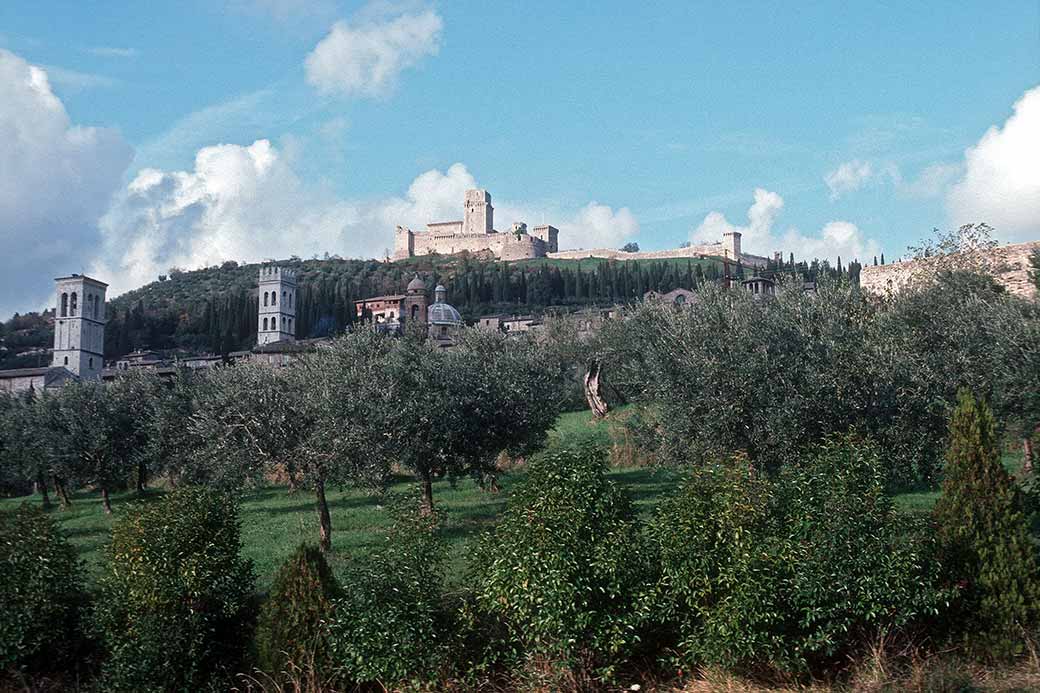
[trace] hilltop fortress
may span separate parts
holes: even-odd
[[[742,252],[740,231],[729,231],[717,242],[659,251],[632,252],[603,248],[559,251],[558,244],[559,229],[550,225],[539,225],[529,231],[525,222],[515,222],[507,233],[494,230],[494,211],[490,194],[485,190],[472,189],[465,192],[463,221],[429,222],[425,231],[416,231],[400,226],[396,226],[393,260],[433,254],[448,255],[464,252],[478,253],[487,252],[502,260],[517,260],[545,257],[556,259],[604,258],[609,260],[719,257],[751,267],[766,267],[768,258]]]
[[[489,251],[497,258],[505,260],[516,260],[543,257],[558,250],[558,229],[550,225],[537,226],[529,232],[526,223],[515,222],[509,232],[500,232],[494,229],[494,211],[490,194],[485,190],[466,190],[464,202],[464,219],[459,221],[429,222],[425,231],[414,231],[404,227],[396,226],[393,260],[423,255],[436,254],[448,255],[466,251],[474,253]]]

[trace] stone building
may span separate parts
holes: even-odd
[[[514,223],[509,231],[501,232],[494,229],[494,211],[490,194],[485,190],[466,190],[464,201],[464,219],[455,221],[429,222],[425,231],[416,231],[400,226],[396,227],[393,259],[397,260],[415,256],[435,254],[448,255],[467,251],[473,253],[489,252],[499,259],[514,260],[542,257],[558,250],[558,229],[550,225],[535,226],[529,233],[526,223],[520,222]]]
[[[59,387],[74,379],[99,380],[103,371],[104,333],[106,322],[105,299],[107,284],[79,274],[56,278],[54,336],[51,367],[16,369],[0,371],[0,391],[12,392],[37,391]]]
[[[280,341],[291,342],[295,340],[295,314],[297,286],[295,272],[291,269],[274,266],[262,266],[259,271],[258,303],[259,307],[257,345],[264,345]]]
[[[1030,267],[1029,259],[1032,253],[1040,251],[1040,241],[1029,242],[1000,246],[984,252],[985,263],[990,267],[994,277],[1009,293],[1028,298],[1037,296],[1036,286],[1029,279]],[[917,260],[912,260],[881,265],[864,265],[860,273],[860,287],[870,293],[880,295],[901,290],[917,278],[933,275],[939,262],[940,258],[925,258]]]
[[[371,297],[363,300],[355,301],[355,315],[359,321],[369,319],[376,324],[398,325],[405,322],[427,323],[427,296],[425,283],[416,275],[407,285],[405,294],[395,294]]]

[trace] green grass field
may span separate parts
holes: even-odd
[[[272,486],[245,492],[241,508],[243,553],[255,563],[262,590],[269,585],[275,570],[301,542],[317,542],[317,518],[312,495],[304,490],[290,494],[285,486]],[[499,493],[485,491],[467,477],[452,485],[446,479],[434,483],[434,501],[445,513],[444,533],[449,543],[449,580],[460,584],[465,577],[470,548],[482,532],[492,526],[505,507],[511,491],[524,474],[522,465],[501,476]],[[399,476],[382,495],[352,488],[332,489],[328,495],[333,525],[333,568],[340,569],[352,561],[363,561],[384,539],[390,520],[386,507],[386,494],[409,493],[415,486],[409,478]],[[153,490],[141,498],[130,492],[113,494],[114,515],[103,514],[99,494],[84,491],[74,494],[71,510],[52,510],[83,558],[90,575],[96,578],[104,566],[102,548],[108,540],[112,523],[133,502],[148,502],[162,492]],[[628,493],[641,513],[649,513],[676,485],[681,473],[673,470],[635,467],[611,469],[610,476]],[[595,443],[606,446],[611,440],[609,429],[613,418],[624,412],[620,410],[603,421],[593,421],[588,411],[563,414],[550,435],[550,444]],[[900,494],[895,499],[899,509],[920,514],[929,511],[938,497],[938,491]],[[2,499],[0,510],[13,508],[27,499]],[[1019,459],[1009,454],[1004,460],[1011,471],[1016,471]],[[26,502],[40,503],[39,495]]]

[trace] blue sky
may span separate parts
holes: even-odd
[[[393,225],[459,217],[464,187],[475,184],[492,192],[499,229],[516,220],[561,226],[561,244],[573,247],[614,246],[633,239],[646,249],[673,247],[688,239],[713,239],[729,226],[743,229],[748,250],[812,256],[899,254],[934,228],[988,220],[1006,241],[1040,239],[1040,2],[882,3],[655,3],[652,9],[619,2],[336,3],[331,0],[240,0],[169,3],[7,2],[0,7],[0,237],[17,252],[0,261],[0,313],[38,308],[57,273],[87,270],[125,291],[170,267],[299,255],[379,256],[392,242]],[[46,85],[23,88],[36,69],[46,74]]]

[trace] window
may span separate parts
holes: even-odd
[[[268,319],[266,318],[264,318],[263,323],[263,330],[266,331],[268,330]]]
[[[93,358],[89,358],[89,368],[91,369],[94,367]]]
[[[290,308],[292,308],[293,302],[293,292],[289,292],[288,297],[289,302],[288,304]]]
[[[63,365],[67,366],[69,362],[68,358],[66,355],[63,360]]]
[[[288,318],[288,331],[291,333],[293,330],[293,322],[292,318]]]
[[[263,304],[264,306],[268,306],[269,296],[268,292],[264,292],[263,299]]]
[[[61,296],[61,300],[60,317],[67,317],[68,313],[68,294],[63,292]]]
[[[417,321],[418,319],[419,309],[419,305],[413,305],[411,311],[411,321]]]
[[[286,302],[287,292],[283,290],[282,293],[282,300],[284,306]]]
[[[77,297],[77,293],[73,292],[71,295],[70,306],[70,316],[75,316],[77,311],[78,304]]]
[[[271,305],[273,306],[277,305],[277,292],[272,290],[271,295]]]

